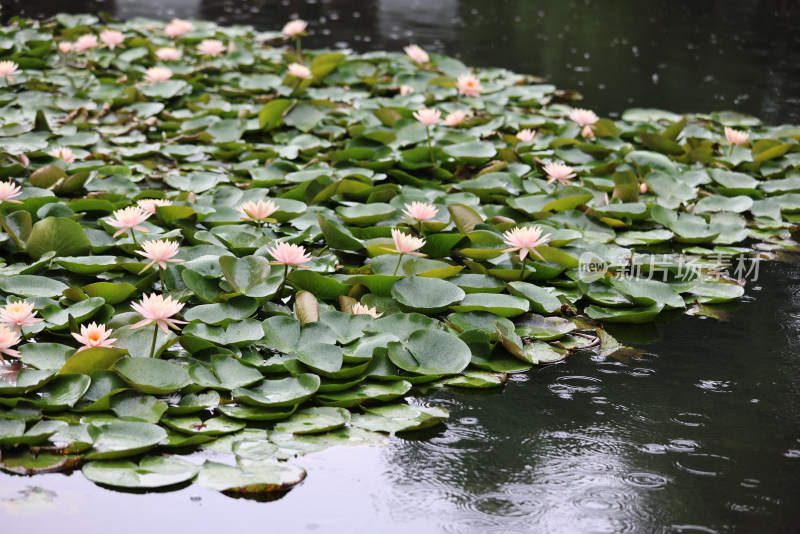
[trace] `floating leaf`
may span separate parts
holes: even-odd
[[[173,457],[150,456],[142,459],[138,465],[129,461],[92,461],[83,466],[82,471],[85,476],[97,484],[114,487],[151,489],[165,487],[183,483],[188,481],[195,477],[199,470],[197,466],[189,461]]]

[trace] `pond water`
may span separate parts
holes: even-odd
[[[502,390],[472,394],[443,390],[418,399],[451,410],[447,426],[415,435],[413,439],[393,438],[388,446],[336,448],[296,459],[310,473],[307,479],[279,500],[267,503],[232,498],[194,486],[168,493],[131,494],[98,488],[81,475],[50,474],[27,478],[0,475],[0,513],[5,531],[44,532],[56,527],[67,532],[92,531],[92,525],[113,525],[116,533],[136,533],[168,522],[189,530],[212,532],[258,524],[279,526],[279,532],[452,532],[796,532],[800,517],[796,502],[800,465],[800,375],[798,368],[800,305],[800,262],[760,264],[759,277],[726,322],[687,317],[660,326],[631,332],[640,339],[655,338],[638,361],[598,360],[583,355],[515,378]]]
[[[310,37],[303,41],[310,47],[349,47],[360,52],[378,49],[398,50],[413,41],[429,50],[455,56],[474,66],[497,66],[541,76],[561,88],[583,92],[585,106],[609,117],[631,107],[657,107],[677,112],[705,112],[734,109],[757,116],[769,124],[800,123],[800,15],[800,3],[790,0],[672,0],[668,2],[575,0],[305,0],[3,0],[3,19],[16,15],[43,17],[59,12],[108,12],[121,19],[144,17],[167,19],[174,17],[206,19],[228,24],[251,24],[260,29],[278,30],[289,17],[299,16],[309,21]]]
[[[747,296],[732,310],[728,322],[685,317],[664,325],[613,334],[647,350],[641,359],[624,361],[578,357],[512,379],[503,391],[472,393],[441,391],[417,399],[452,411],[447,426],[373,448],[336,448],[295,460],[309,471],[308,479],[280,499],[267,503],[232,498],[194,486],[168,493],[128,494],[99,488],[80,475],[55,474],[26,478],[0,474],[0,518],[4,530],[87,532],[110,528],[119,533],[159,530],[165,524],[200,532],[261,528],[285,532],[665,532],[797,532],[800,512],[796,505],[800,475],[800,281],[800,263],[790,257],[786,262],[761,264],[758,280],[748,285]],[[476,0],[283,1],[15,0],[4,2],[3,16],[108,11],[120,18],[139,16],[203,18],[275,29],[295,13],[313,22],[308,47],[349,46],[357,50],[398,49],[409,42],[460,57],[472,65],[494,65],[544,76],[561,87],[581,90],[587,106],[607,115],[632,106],[656,106],[677,111],[735,109],[759,116],[769,123],[800,122],[800,49],[796,30],[800,12],[790,1],[670,2],[667,10],[653,2],[515,1],[483,3]]]

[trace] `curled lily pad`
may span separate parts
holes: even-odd
[[[534,315],[527,316],[517,324],[516,331],[519,335],[545,341],[553,341],[559,339],[577,328],[573,322],[559,317],[545,317],[533,314]]]
[[[511,354],[524,362],[535,365],[560,361],[567,357],[567,352],[542,341],[525,342],[515,331],[500,323],[496,323],[496,328],[498,336],[503,347]]]
[[[503,386],[506,381],[507,375],[503,373],[469,370],[462,375],[445,379],[442,383],[448,386],[472,389],[483,389]]]
[[[649,305],[651,306],[639,307],[630,309],[610,308],[605,308],[597,306],[590,306],[585,309],[585,312],[590,318],[611,323],[623,323],[640,324],[652,321],[663,309],[663,305]]]

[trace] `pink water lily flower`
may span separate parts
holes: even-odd
[[[108,221],[108,225],[120,229],[112,235],[115,238],[129,230],[133,231],[136,230],[146,234],[149,230],[141,225],[151,214],[135,206],[130,206],[126,208],[114,211],[113,216],[114,218]]]
[[[529,252],[540,257],[538,253],[535,251],[535,247],[546,244],[550,239],[550,234],[546,234],[542,236],[543,228],[538,226],[530,227],[519,227],[507,232],[503,233],[504,241],[510,248],[505,249],[501,252],[510,252],[519,251],[520,259],[524,260]]]
[[[431,204],[415,201],[410,204],[405,204],[402,211],[408,218],[420,221],[425,221],[433,219],[439,211]]]
[[[14,182],[11,181],[7,182],[0,182],[0,202],[7,201],[13,203],[20,203],[20,201],[13,199],[21,194],[21,187],[17,185]]]
[[[741,146],[746,144],[749,138],[749,133],[731,128],[726,126],[724,129],[725,136],[729,144],[734,145]]]
[[[562,185],[566,185],[570,183],[570,179],[577,176],[572,167],[559,163],[552,162],[544,166],[543,169],[548,176],[547,184],[557,181]]]
[[[74,45],[74,50],[79,54],[98,46],[98,39],[96,35],[92,34],[85,34],[77,39]]]
[[[257,202],[251,201],[247,201],[239,206],[239,211],[243,213],[241,219],[253,222],[262,222],[268,219],[271,214],[278,210],[278,206],[270,200],[266,201],[262,200],[258,200]]]
[[[61,53],[66,55],[67,54],[71,52],[73,48],[73,44],[71,42],[67,41],[62,41],[58,44],[58,48]]]
[[[156,264],[162,269],[167,269],[167,262],[182,262],[186,260],[172,258],[178,253],[179,246],[177,242],[165,240],[152,240],[146,241],[142,244],[143,250],[136,252],[152,261],[140,271],[140,275],[152,266]]]
[[[3,358],[3,354],[12,357],[20,358],[20,352],[9,348],[19,343],[20,339],[20,334],[9,328],[5,325],[0,325],[0,360],[5,361]]]
[[[168,80],[172,77],[173,73],[170,68],[159,66],[147,68],[143,77],[146,82],[151,83],[155,83],[162,82]]]
[[[43,319],[35,317],[34,304],[26,301],[18,301],[14,302],[7,302],[3,308],[0,308],[0,323],[6,324],[16,332],[20,334],[22,326],[31,326],[39,322],[43,321]]]
[[[421,123],[426,126],[431,126],[436,124],[440,122],[441,111],[427,108],[424,108],[413,112],[412,115]]]
[[[114,50],[116,47],[121,45],[124,41],[124,35],[119,31],[110,29],[106,29],[100,33],[100,39],[110,50]]]
[[[414,92],[414,88],[412,86],[406,85],[401,85],[399,89],[400,93],[401,96],[405,96],[409,94]]]
[[[308,24],[306,21],[299,19],[295,19],[290,21],[285,24],[282,30],[282,34],[287,38],[294,38],[303,33],[306,29]]]
[[[113,343],[117,339],[109,336],[113,333],[113,329],[106,329],[106,325],[101,324],[99,325],[92,321],[88,326],[84,325],[80,326],[81,334],[73,332],[70,334],[79,342],[83,344],[76,352],[80,352],[86,349],[99,347],[114,348]]]
[[[461,110],[456,110],[446,116],[444,120],[444,124],[449,127],[453,127],[457,126],[463,122],[467,118],[468,114]]]
[[[276,260],[268,263],[275,265],[284,265],[288,267],[295,267],[308,268],[302,264],[311,261],[312,257],[308,254],[303,246],[281,242],[276,244],[273,248],[267,247],[265,251]]]
[[[396,229],[392,229],[391,233],[394,243],[396,251],[401,254],[413,255],[422,257],[427,255],[415,251],[425,245],[425,239],[408,235]]]
[[[0,61],[0,78],[11,78],[20,72],[18,64],[12,61]]]
[[[312,73],[310,69],[304,65],[297,63],[293,63],[288,66],[288,73],[293,76],[297,78],[304,79],[308,79],[312,78]]]
[[[596,123],[600,119],[593,111],[585,109],[579,108],[574,108],[568,115],[569,119],[583,127],[589,125]]]
[[[360,303],[355,303],[352,307],[352,314],[355,315],[362,315],[360,314],[370,315],[375,318],[379,318],[382,314],[378,313],[376,307],[371,308],[367,306]]]
[[[412,44],[403,48],[408,57],[418,64],[426,64],[429,60],[429,56],[422,48],[415,44]]]
[[[180,60],[182,56],[182,52],[178,49],[173,47],[163,47],[156,50],[155,54],[158,59],[162,61],[176,61]]]
[[[463,74],[458,77],[456,85],[458,90],[458,93],[465,96],[474,97],[480,96],[482,89],[480,82],[473,74]]]
[[[536,135],[536,131],[529,129],[524,129],[519,131],[516,135],[517,139],[522,142],[529,142],[535,139]]]
[[[153,293],[148,296],[143,296],[141,301],[132,303],[131,307],[143,316],[143,320],[138,322],[131,326],[131,330],[142,327],[155,323],[164,333],[168,333],[168,328],[172,328],[178,330],[178,324],[186,324],[188,322],[170,318],[174,315],[181,311],[185,304],[173,300],[169,295],[166,299],[161,295]]]
[[[74,163],[75,159],[75,153],[69,148],[60,146],[50,150],[48,155],[62,160],[69,164]]]
[[[200,54],[215,57],[220,55],[226,50],[226,46],[220,40],[212,39],[205,39],[197,45],[197,50]]]
[[[593,111],[580,108],[575,108],[569,114],[568,118],[582,127],[581,136],[587,139],[593,139],[595,136],[591,126],[596,123],[599,119],[597,115]]]
[[[138,207],[152,215],[157,215],[156,207],[172,206],[173,202],[165,199],[141,199],[136,202]]]
[[[164,32],[167,37],[173,39],[187,33],[193,29],[193,24],[185,20],[175,18],[169,23],[165,27]]]

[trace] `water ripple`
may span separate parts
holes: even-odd
[[[679,468],[687,472],[698,475],[707,476],[718,476],[724,473],[729,464],[730,458],[724,456],[713,454],[692,453],[684,456],[675,461],[675,465]]]

